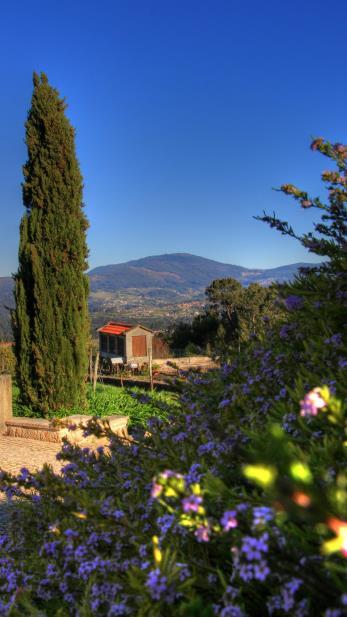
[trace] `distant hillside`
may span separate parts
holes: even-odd
[[[251,269],[240,266],[222,263],[209,259],[185,253],[175,253],[148,257],[119,264],[102,266],[92,269],[88,274],[90,281],[90,309],[94,328],[99,326],[110,318],[137,321],[154,328],[160,328],[177,319],[190,319],[203,308],[205,288],[215,279],[232,277],[247,285],[255,281],[265,286],[275,281],[282,282],[292,279],[300,267],[310,265],[302,263],[287,265],[271,269]],[[4,305],[12,307],[14,303],[12,294],[13,282],[10,277],[0,277],[0,339],[9,339],[11,334],[9,314]]]
[[[280,282],[291,279],[303,264],[299,263],[280,267],[273,269],[250,269],[240,266],[221,263],[216,261],[184,253],[175,253],[158,256],[154,256],[119,264],[103,266],[95,268],[89,272],[91,291],[117,291],[130,288],[153,288],[157,287],[163,290],[170,289],[182,293],[192,290],[203,292],[207,285],[214,279],[232,277],[247,285],[254,281],[267,285],[269,281],[276,280]]]

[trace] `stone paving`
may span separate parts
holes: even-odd
[[[0,435],[0,469],[13,473],[18,473],[21,468],[25,467],[32,471],[38,470],[46,463],[52,465],[55,471],[58,471],[63,463],[57,461],[55,457],[60,448],[60,444],[31,439],[26,439]]]
[[[56,460],[56,455],[60,448],[60,444],[56,443],[39,441],[39,440],[19,438],[0,435],[0,469],[15,474],[19,472],[21,468],[25,467],[32,471],[38,470],[46,463],[51,464],[55,471],[59,471],[63,463]],[[3,493],[0,493],[0,533],[5,530],[11,513],[16,506],[16,502],[6,503],[6,499]]]

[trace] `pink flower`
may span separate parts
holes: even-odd
[[[345,145],[338,143],[334,145],[334,147],[337,152],[340,153],[345,153],[345,152],[347,148]]]
[[[324,139],[320,137],[320,138],[315,138],[311,144],[311,148],[312,150],[316,150],[324,143]]]
[[[210,531],[208,527],[203,525],[202,525],[195,531],[195,535],[198,541],[201,542],[207,542],[210,540],[209,533]]]
[[[232,511],[225,511],[221,520],[221,523],[223,527],[224,532],[226,532],[233,528],[237,527],[238,523],[236,516],[236,511],[234,510],[230,510]]]
[[[159,497],[163,490],[163,486],[155,482],[152,484],[151,493],[151,497],[155,499],[155,498]]]
[[[301,206],[304,208],[309,208],[313,206],[312,201],[308,200],[302,200],[301,202]]]
[[[187,513],[192,511],[193,512],[198,512],[202,502],[202,497],[200,496],[192,495],[188,497],[187,497],[182,500],[182,507],[184,512]]]
[[[327,404],[325,400],[321,397],[321,388],[315,388],[305,395],[304,399],[300,403],[300,409],[301,407],[300,415],[305,417],[306,416],[316,416],[319,410],[324,408]]]

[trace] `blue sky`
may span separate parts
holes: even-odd
[[[230,263],[247,266],[270,267],[315,258],[294,241],[285,238],[251,217],[267,209],[290,221],[299,232],[311,229],[314,212],[301,210],[289,199],[271,190],[282,183],[293,182],[315,194],[321,192],[320,172],[328,165],[320,155],[309,150],[310,137],[321,135],[333,141],[347,142],[346,22],[347,2],[299,1],[174,0],[24,1],[16,0],[2,4],[0,32],[0,165],[2,170],[0,188],[0,276],[6,276],[17,269],[18,228],[23,209],[21,198],[22,166],[26,159],[24,124],[31,97],[33,70],[46,72],[50,81],[68,101],[68,116],[77,131],[77,150],[85,183],[84,199],[89,223],[90,267],[168,252],[188,252]]]

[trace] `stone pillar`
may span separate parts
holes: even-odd
[[[10,375],[0,375],[0,433],[4,432],[5,426],[5,421],[12,418],[12,383]]]

